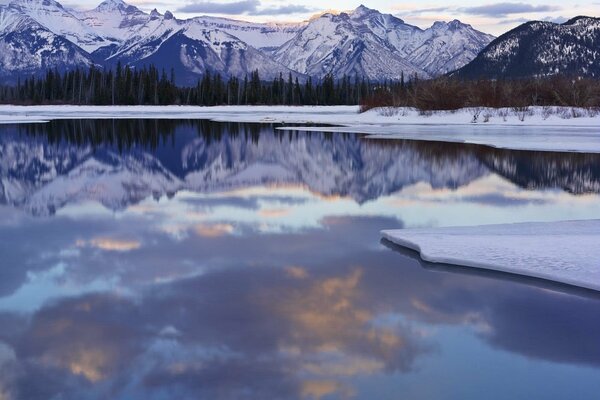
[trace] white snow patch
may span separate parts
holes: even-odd
[[[381,232],[384,238],[398,245],[417,251],[425,261],[499,271],[548,280],[600,291],[600,220],[587,220],[585,221],[569,221],[545,223],[529,223],[448,228],[393,230]]]

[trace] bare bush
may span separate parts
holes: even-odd
[[[471,123],[476,123],[479,121],[479,117],[482,112],[482,108],[480,107],[474,107],[470,108],[470,110],[473,115],[473,117]]]
[[[558,77],[511,80],[489,80],[465,81],[444,77],[431,80],[414,80],[406,84],[399,84],[384,92],[375,91],[372,95],[363,100],[363,110],[377,107],[394,106],[414,107],[419,110],[434,111],[481,107],[492,108],[517,108],[521,110],[525,107],[537,106],[546,107],[566,107],[596,109],[600,108],[600,80],[593,79]],[[544,117],[548,118],[550,114],[558,111],[544,108]],[[526,117],[527,113],[516,111],[519,117]]]
[[[392,117],[398,115],[399,111],[399,108],[390,106],[391,107],[382,107],[377,109],[377,111],[378,115],[386,117]]]
[[[554,113],[554,111],[553,107],[549,106],[544,106],[542,109],[542,117],[545,121],[546,120]]]

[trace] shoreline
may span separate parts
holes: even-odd
[[[207,120],[218,122],[277,124],[285,125],[277,129],[288,130],[364,134],[373,139],[391,139],[472,144],[504,149],[531,151],[594,153],[600,153],[600,113],[595,110],[553,107],[532,107],[527,110],[470,108],[453,111],[443,111],[424,113],[409,108],[375,109],[359,114],[359,106],[225,106],[209,107],[187,106],[27,106],[0,105],[0,124],[44,123],[55,120],[108,119],[184,119]]]

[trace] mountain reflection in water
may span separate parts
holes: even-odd
[[[354,134],[303,133],[278,131],[269,125],[160,120],[83,120],[3,127],[0,139],[1,176],[0,201],[30,210],[34,214],[49,214],[71,201],[94,200],[113,210],[122,209],[151,196],[172,195],[178,191],[213,192],[262,185],[300,185],[323,196],[346,196],[361,204],[396,192],[409,185],[426,182],[433,188],[459,188],[490,174],[500,175],[521,187],[532,189],[559,188],[575,194],[600,193],[600,154],[529,152],[492,149],[485,147],[403,141],[369,140]]]
[[[365,139],[357,135],[284,132],[267,125],[223,124],[200,121],[105,121],[55,121],[47,124],[0,126],[0,399],[310,399],[351,398],[368,399],[427,398],[464,399],[595,398],[600,389],[600,300],[596,297],[485,276],[429,271],[415,258],[393,252],[378,242],[381,228],[597,217],[600,213],[600,155],[519,152],[468,146]]]

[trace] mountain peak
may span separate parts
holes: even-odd
[[[561,24],[566,26],[580,24],[593,24],[598,23],[600,22],[600,18],[596,17],[582,16],[577,16]]]
[[[164,15],[164,17],[167,21],[168,20],[174,19],[174,15],[170,11],[166,11]]]
[[[449,22],[441,21],[437,21],[433,24],[433,28],[436,29],[446,28],[450,30],[458,30],[462,28],[471,28],[471,26],[467,24],[462,23],[459,19],[455,19]]]
[[[369,14],[377,11],[373,9],[371,9],[361,4],[351,13],[356,16],[361,16]]]
[[[139,10],[134,6],[130,5],[126,3],[122,0],[104,0],[96,9],[97,11],[108,12],[118,11],[124,13],[133,12]]]

